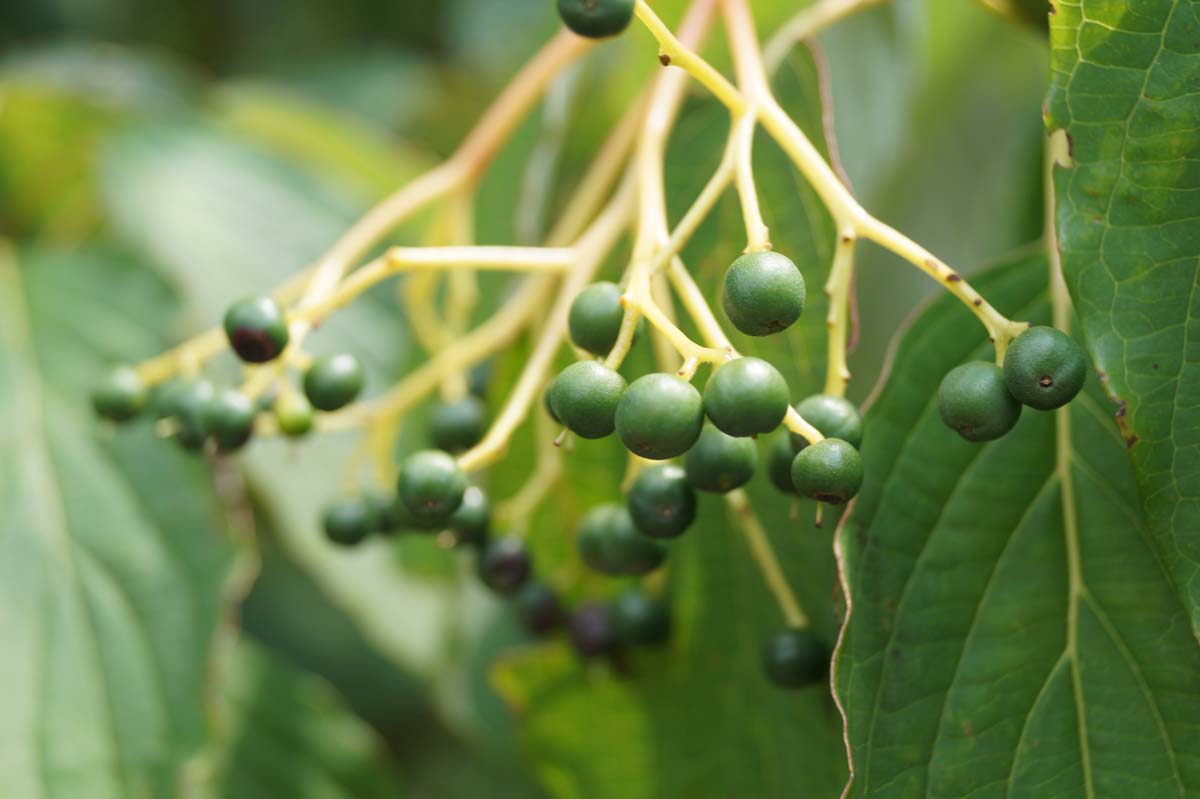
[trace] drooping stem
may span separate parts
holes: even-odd
[[[788,626],[793,629],[808,628],[809,620],[790,588],[777,557],[764,528],[754,511],[745,492],[739,489],[726,494],[726,500],[737,525],[744,535],[752,556],[769,589],[775,598]]]

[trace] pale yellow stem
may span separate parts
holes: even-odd
[[[852,229],[847,228],[838,234],[833,262],[825,288],[829,303],[826,319],[828,331],[828,355],[826,369],[825,394],[843,398],[851,376],[847,362],[846,348],[849,329],[849,299],[854,270],[854,255],[856,238]]]
[[[753,171],[753,142],[757,119],[754,109],[750,109],[735,121],[733,132],[737,188],[742,210],[747,239],[746,253],[771,250],[769,231],[763,219]]]
[[[726,494],[726,501],[734,516],[737,525],[742,531],[752,556],[768,587],[780,608],[788,627],[795,629],[808,628],[809,620],[791,590],[764,528],[754,512],[747,495],[743,490],[739,489]]]
[[[790,51],[799,43],[813,36],[852,14],[882,4],[888,0],[821,0],[803,9],[782,26],[777,31],[767,42],[764,48],[764,62],[769,72],[773,74],[787,57]]]

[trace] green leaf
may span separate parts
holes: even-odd
[[[945,295],[922,314],[899,342],[887,381],[867,414],[866,484],[837,537],[849,613],[835,660],[835,688],[845,715],[854,797],[1176,797],[1200,791],[1200,758],[1194,745],[1200,713],[1200,653],[1168,575],[1154,552],[1118,431],[1095,381],[1067,408],[1052,414],[1026,409],[1014,432],[982,446],[962,441],[940,422],[936,405],[937,384],[948,370],[965,359],[990,357],[991,348],[976,320],[953,298]],[[1047,322],[1046,259],[1033,254],[994,269],[977,282],[981,291],[1009,316]]]
[[[1053,78],[1048,100],[1048,127],[1067,131],[1074,166],[1055,170],[1056,223],[1064,272],[1082,323],[1084,337],[1107,391],[1117,402],[1150,531],[1188,609],[1193,630],[1200,636],[1200,267],[1196,219],[1200,216],[1200,180],[1195,93],[1200,82],[1200,11],[1193,3],[1147,0],[1127,8],[1120,4],[1059,2],[1051,24]]]
[[[494,682],[520,720],[523,744],[538,776],[554,796],[596,798],[834,796],[845,780],[844,762],[835,709],[826,684],[789,692],[771,685],[761,671],[760,643],[785,623],[722,497],[704,496],[695,525],[671,546],[668,577],[674,633],[666,652],[636,653],[627,676],[581,665],[563,643],[524,650],[496,665]],[[828,533],[813,528],[813,505],[804,502],[796,519],[789,517],[790,500],[769,487],[763,466],[748,489],[794,591],[812,618],[814,629],[832,645],[836,627],[830,591],[833,580]],[[756,144],[756,172],[775,247],[798,262],[810,287],[821,286],[828,271],[833,232],[827,213],[774,145],[762,136]],[[668,153],[667,178],[671,217],[677,219],[715,168],[728,127],[725,113],[708,101],[686,107]],[[795,400],[819,390],[824,378],[824,297],[813,287],[805,314],[786,334],[765,339],[736,338],[737,347],[771,361],[786,374]],[[560,542],[562,525],[572,528],[591,502],[615,501],[619,466],[594,454],[602,451],[624,458],[616,441],[579,442],[569,458],[571,504],[557,523],[537,527],[552,533],[534,538]],[[684,255],[708,297],[717,297],[722,276],[743,245],[745,233],[734,197],[721,204]],[[791,60],[778,81],[779,97],[816,140],[820,140],[819,96],[812,62],[806,53]],[[612,580],[595,582],[582,593],[593,598],[619,587]]]
[[[248,639],[241,639],[232,653],[223,685],[220,719],[222,739],[210,765],[211,773],[196,788],[202,796],[225,799],[258,799],[262,797],[288,797],[292,799],[390,799],[407,795],[388,765],[385,746],[369,726],[350,712],[333,690],[317,678],[286,664]]]
[[[148,356],[165,344],[164,328],[178,306],[165,286],[128,262],[96,252],[16,251],[0,242],[0,609],[0,675],[6,690],[5,710],[0,716],[0,795],[27,797],[62,796],[116,797],[169,795],[183,763],[202,745],[206,729],[202,709],[210,647],[222,617],[222,596],[234,565],[225,522],[203,465],[164,445],[142,424],[113,433],[92,420],[87,390],[109,362]]]

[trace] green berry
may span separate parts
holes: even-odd
[[[360,543],[374,529],[376,521],[372,508],[361,498],[347,498],[336,501],[327,507],[323,516],[323,527],[326,537],[333,543],[345,546],[350,546]]]
[[[276,423],[281,433],[292,438],[304,436],[312,430],[314,423],[314,411],[312,405],[304,395],[289,388],[277,398],[272,409]]]
[[[802,496],[833,505],[840,505],[854,497],[861,487],[864,479],[864,465],[858,450],[841,439],[827,438],[806,448],[796,455],[791,468],[792,481],[797,493]]]
[[[791,468],[798,450],[794,447],[792,434],[782,431],[770,441],[768,452],[768,476],[772,485],[780,491],[790,495],[795,494],[795,487],[791,477]]]
[[[863,436],[863,420],[857,408],[849,401],[843,398],[825,394],[808,396],[797,405],[797,410],[800,415],[826,437],[844,440],[856,448],[861,447]],[[792,433],[792,446],[798,451],[808,445],[808,441],[802,436]]]
[[[694,490],[687,480],[685,471],[676,465],[663,464],[648,467],[641,470],[634,481],[627,496],[627,509],[637,529],[644,534],[657,538],[671,538],[682,534],[692,523],[696,514],[697,498]]]
[[[994,364],[982,361],[974,361],[957,366],[944,377],[938,389],[939,412],[943,422],[967,440],[977,442],[997,439],[1012,429],[1020,417],[1022,406],[1009,392],[1002,369]]]
[[[136,417],[146,405],[149,392],[135,370],[125,365],[109,372],[95,389],[92,395],[93,408],[98,415],[116,422],[126,422]]]
[[[610,654],[617,648],[618,641],[611,609],[607,606],[599,603],[582,605],[572,614],[568,621],[568,633],[571,644],[579,656],[586,659]]]
[[[1012,396],[1022,403],[1038,410],[1052,410],[1067,404],[1080,392],[1086,380],[1088,363],[1082,347],[1066,334],[1051,327],[1035,326],[1024,332],[1011,343],[1005,356],[1003,370],[1006,385]]]
[[[644,591],[634,588],[623,592],[613,601],[611,615],[616,633],[621,642],[632,645],[648,646],[661,645],[668,639],[670,631],[670,618],[668,610],[664,603],[647,595]]]
[[[544,409],[551,419],[557,424],[561,424],[561,421],[556,412],[553,406],[553,401],[554,381],[551,381],[546,387],[543,393],[543,405]]]
[[[544,636],[563,622],[563,609],[555,591],[545,584],[537,581],[528,581],[517,593],[514,599],[516,609],[526,629],[535,636]]]
[[[216,393],[204,407],[204,429],[214,440],[219,451],[230,452],[239,449],[247,443],[252,436],[257,410],[255,403],[244,394],[234,389],[226,389]]]
[[[491,508],[489,500],[483,490],[476,486],[469,486],[463,494],[462,504],[449,516],[448,526],[456,535],[457,544],[481,546],[487,542],[489,533]]]
[[[666,548],[659,542],[646,536],[639,532],[625,507],[615,504],[604,504],[591,509],[582,519],[577,538],[577,547],[584,562],[592,569],[609,575],[640,575],[648,573],[661,565],[666,556]]]
[[[726,315],[739,331],[752,336],[765,336],[783,331],[797,320],[803,312],[806,296],[806,288],[802,274],[790,259],[776,252],[766,251],[745,254],[734,261],[725,274],[722,302]]]
[[[208,438],[207,419],[207,408],[216,393],[212,384],[206,380],[198,380],[187,385],[174,399],[175,418],[177,425],[176,441],[184,448],[190,450],[200,450]]]
[[[193,383],[182,378],[174,378],[157,386],[152,393],[149,404],[156,419],[161,420],[178,416],[185,396],[190,390]]]
[[[468,371],[467,375],[468,393],[482,400],[486,398],[487,390],[491,380],[494,369],[494,362],[491,358],[474,364]]]
[[[682,454],[692,447],[699,437],[703,426],[703,403],[700,393],[688,382],[674,375],[662,373],[652,373],[639,378],[629,385],[617,406],[615,420],[616,430],[624,445],[632,452],[644,458],[655,460],[665,460]],[[561,406],[556,403],[561,414]]]
[[[374,530],[384,535],[393,535],[411,526],[411,518],[406,509],[394,494],[390,494],[380,491],[373,491],[366,494],[363,501],[371,514],[374,525]]]
[[[425,526],[436,526],[445,524],[462,503],[468,486],[467,477],[452,456],[442,451],[426,450],[412,454],[402,463],[398,480],[398,496],[417,522]]]
[[[770,432],[779,426],[788,411],[789,391],[786,381],[778,370],[766,361],[752,357],[744,357],[722,364],[710,378],[704,390],[703,403],[705,412],[716,427],[728,435],[741,437]]]
[[[570,308],[568,322],[571,340],[579,347],[594,354],[602,356],[607,355],[617,340],[624,317],[624,309],[621,303],[622,289],[612,282],[598,282],[588,286],[577,295]]]
[[[364,374],[362,366],[355,356],[344,353],[317,357],[304,375],[303,383],[304,393],[314,408],[323,411],[333,411],[341,408],[354,400],[363,388]]]
[[[558,13],[566,26],[576,34],[590,38],[603,38],[617,35],[624,31],[633,18],[635,0],[557,0]]]
[[[253,297],[240,300],[228,308],[224,318],[224,328],[231,347],[241,360],[250,363],[264,363],[276,359],[289,343],[289,332],[284,312],[277,302],[269,297]]]
[[[743,485],[753,477],[757,462],[757,450],[753,441],[747,438],[738,438],[727,435],[713,426],[706,426],[697,442],[687,453],[684,460],[684,466],[689,483],[698,490],[714,493],[726,493]]]
[[[475,396],[466,396],[458,400],[436,404],[430,413],[429,426],[431,442],[435,448],[454,453],[467,450],[479,442],[483,437],[487,428],[487,414],[485,404]]]
[[[554,413],[562,424],[582,438],[595,439],[610,435],[614,429],[616,412],[627,385],[623,377],[597,361],[581,361],[570,365],[560,373],[551,386],[551,402]]]
[[[817,683],[826,675],[829,667],[830,653],[823,643],[809,630],[788,629],[775,634],[765,641],[762,650],[762,661],[764,670],[769,679],[778,686],[786,688],[798,688]]]
[[[505,595],[511,595],[527,582],[532,572],[532,566],[529,555],[523,542],[518,538],[509,536],[497,539],[487,544],[480,556],[478,566],[479,578],[490,588],[496,592]]]

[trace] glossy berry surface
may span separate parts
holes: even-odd
[[[641,457],[653,460],[664,460],[683,454],[698,440],[703,426],[703,405],[700,393],[688,382],[674,375],[662,373],[652,373],[639,378],[629,385],[617,406],[615,419],[616,431],[627,449]]]
[[[313,428],[314,422],[314,410],[311,404],[304,395],[296,391],[290,389],[279,395],[274,404],[272,410],[276,424],[283,435],[292,438],[303,436],[310,432]]]
[[[704,389],[703,402],[705,413],[718,429],[731,436],[751,436],[770,432],[779,426],[788,410],[789,390],[786,381],[778,370],[766,361],[751,357],[743,357],[724,364],[712,375]]]
[[[626,387],[626,382],[620,374],[596,361],[579,361],[565,368],[555,379],[551,387],[551,403],[554,414],[560,422],[578,436],[588,439],[598,439],[612,434],[615,428],[615,416]]]
[[[611,611],[605,604],[582,604],[568,619],[568,633],[571,644],[579,656],[586,659],[609,654],[617,647],[618,640]]]
[[[684,460],[684,466],[688,482],[698,490],[713,493],[726,493],[745,484],[754,474],[757,462],[757,449],[752,439],[729,436],[712,426],[706,426],[697,442],[687,453]]]
[[[514,599],[516,610],[526,630],[536,636],[546,635],[560,625],[563,620],[563,609],[556,593],[544,583],[536,581],[529,581],[519,589]]]
[[[558,13],[566,26],[576,34],[590,38],[603,38],[617,35],[624,31],[633,18],[635,0],[557,0]]]
[[[448,527],[455,532],[457,544],[481,546],[487,542],[490,528],[491,510],[490,503],[484,491],[476,486],[469,486],[464,493],[461,504],[448,518]]]
[[[640,589],[634,588],[619,594],[612,603],[611,614],[617,637],[623,643],[638,646],[653,646],[665,643],[670,633],[670,616],[666,605]]]
[[[211,383],[205,380],[199,380],[188,384],[173,399],[174,418],[177,424],[176,441],[187,450],[200,450],[208,438],[207,421],[207,407],[215,395],[215,389]]]
[[[531,560],[523,542],[516,537],[503,537],[488,543],[480,555],[478,566],[479,578],[495,592],[505,595],[511,595],[527,582],[532,572]]]
[[[739,331],[752,336],[765,336],[781,332],[795,322],[803,312],[806,298],[806,289],[803,275],[790,259],[778,253],[767,251],[746,254],[736,259],[726,272],[722,300],[724,310],[731,322]]]
[[[345,546],[351,546],[363,541],[375,527],[376,521],[372,508],[365,500],[357,498],[348,498],[335,501],[326,508],[323,517],[323,529],[327,539],[334,543]]]
[[[434,448],[454,453],[465,451],[479,442],[487,430],[487,412],[484,403],[476,397],[468,395],[457,400],[439,403],[432,408],[429,419],[429,431],[431,443]]]
[[[333,411],[341,408],[353,401],[364,387],[364,371],[358,359],[349,353],[321,356],[314,360],[304,376],[303,383],[304,393],[313,407],[322,411]]]
[[[231,347],[241,360],[250,363],[266,363],[278,357],[287,346],[289,339],[288,327],[283,310],[276,301],[269,297],[244,298],[230,306],[224,317],[224,329]]]
[[[438,525],[445,524],[462,503],[468,486],[467,477],[452,456],[445,452],[437,450],[423,450],[408,456],[401,465],[397,490],[399,498],[417,522],[423,525]]]
[[[797,412],[826,437],[844,440],[856,448],[861,447],[863,436],[863,421],[861,415],[855,405],[846,399],[826,394],[808,396],[797,405]],[[798,450],[804,448],[809,443],[802,436],[792,433],[792,445]]]
[[[1052,410],[1067,404],[1080,392],[1086,382],[1088,363],[1083,348],[1068,335],[1054,328],[1036,325],[1024,332],[1011,343],[1005,356],[1003,370],[1006,386],[1013,397],[1023,404],[1039,410]]]
[[[864,465],[858,450],[841,439],[828,438],[807,447],[795,456],[791,469],[792,482],[798,495],[833,505],[843,504],[857,494],[864,480]]]
[[[582,518],[576,543],[583,562],[592,569],[609,575],[642,575],[652,571],[662,564],[668,552],[663,544],[639,532],[625,507],[615,504],[603,504],[592,509]]]
[[[820,640],[809,630],[788,629],[775,634],[764,642],[762,652],[763,669],[769,679],[778,686],[786,688],[799,688],[820,682],[825,676],[829,667],[830,652]]]
[[[994,364],[982,361],[974,361],[957,366],[944,377],[938,389],[938,402],[940,415],[943,422],[965,439],[976,442],[993,440],[1002,436],[1014,427],[1020,416],[1022,405],[1009,393],[1002,369]]]
[[[570,308],[568,320],[569,334],[575,345],[596,355],[607,355],[617,340],[624,316],[624,309],[621,304],[622,289],[612,282],[597,282],[586,287],[577,295]]]
[[[638,474],[628,492],[626,506],[632,520],[639,531],[646,535],[658,538],[671,538],[682,534],[695,519],[697,502],[695,491],[688,482],[684,469],[672,464],[662,464],[643,468]]]
[[[244,394],[234,389],[225,389],[216,393],[205,406],[203,410],[205,431],[211,436],[219,451],[228,452],[239,449],[247,443],[252,436],[257,409],[255,403]]]
[[[139,415],[146,405],[149,392],[135,370],[124,366],[111,370],[94,389],[91,400],[95,412],[102,417],[117,422],[129,421]]]
[[[773,486],[780,491],[787,494],[795,494],[796,490],[791,477],[791,468],[798,450],[794,447],[792,435],[785,431],[773,437],[769,445],[767,457],[767,471],[768,477]]]

